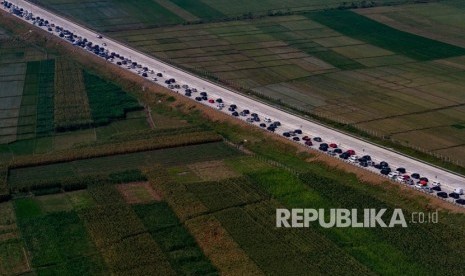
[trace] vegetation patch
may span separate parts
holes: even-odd
[[[327,26],[347,36],[364,41],[371,44],[406,56],[414,59],[423,61],[446,58],[457,56],[465,55],[465,48],[462,48],[427,38],[397,30],[388,26],[348,10],[334,10],[312,13],[308,15],[309,18]]]

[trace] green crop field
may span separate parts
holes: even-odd
[[[465,48],[392,28],[351,11],[328,11],[296,15],[262,18],[249,21],[238,21],[115,32],[110,35],[147,53],[197,73],[202,76],[215,78],[232,87],[246,89],[275,102],[337,122],[351,125],[375,137],[388,138],[393,142],[441,157],[463,166],[461,157],[465,154],[460,146],[465,143],[463,130],[451,126],[463,123],[464,88],[465,84],[463,63],[465,54]],[[425,147],[425,141],[433,139],[430,133],[434,133],[434,142]],[[360,13],[369,13],[370,9],[361,9]],[[363,27],[351,28],[355,23]],[[460,25],[458,20],[454,24]]]
[[[205,144],[152,151],[90,159],[35,167],[16,169],[10,170],[9,177],[9,181],[10,187],[15,189],[34,185],[34,182],[41,182],[56,183],[63,179],[88,177],[93,175],[108,174],[140,168],[158,163],[167,165],[186,164],[203,161],[225,158],[239,154],[238,151],[222,143],[210,143]]]

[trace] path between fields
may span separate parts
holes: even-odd
[[[184,9],[173,3],[168,0],[153,0],[165,8],[177,15],[183,19],[187,21],[195,21],[199,20],[199,18]]]

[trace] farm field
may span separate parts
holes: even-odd
[[[240,21],[204,24],[192,26],[165,27],[153,29],[113,32],[112,36],[154,56],[183,67],[206,77],[217,79],[234,88],[240,88],[253,91],[257,94],[274,101],[333,121],[351,125],[366,133],[432,154],[460,165],[462,153],[460,148],[465,142],[461,126],[464,122],[463,106],[465,99],[463,91],[465,85],[464,72],[465,48],[400,31],[367,18],[351,11],[315,12],[306,14],[263,18],[250,21]],[[356,32],[346,27],[348,21],[364,25],[365,29]],[[368,36],[363,34],[372,32],[383,36]],[[430,133],[434,133],[434,143],[425,144],[432,139]],[[362,9],[366,13],[372,9]]]
[[[401,30],[413,33],[455,45],[465,47],[465,36],[463,32],[465,28],[465,22],[462,15],[465,9],[463,1],[457,0],[448,0],[437,3],[428,3],[421,5],[403,5],[395,7],[383,7],[358,10],[357,12],[377,21]]]
[[[433,261],[426,260],[431,257],[429,250],[421,249],[424,239],[435,239],[437,233],[447,234],[435,226],[417,225],[406,230],[401,228],[385,231],[374,228],[370,229],[338,228],[324,229],[317,227],[302,229],[275,229],[275,209],[284,206],[288,208],[303,208],[307,206],[327,209],[331,206],[349,206],[360,209],[368,201],[373,206],[387,206],[398,204],[384,188],[360,185],[359,180],[344,173],[322,167],[317,163],[309,164],[298,176],[275,167],[260,159],[241,156],[226,159],[221,165],[222,170],[211,170],[209,175],[215,175],[218,171],[217,181],[203,181],[198,179],[202,177],[196,170],[180,166],[169,168],[164,172],[159,166],[147,175],[154,188],[161,191],[174,211],[201,240],[208,240],[210,233],[224,233],[225,238],[216,237],[217,241],[228,245],[231,239],[241,248],[241,252],[231,250],[231,254],[244,254],[253,260],[258,270],[266,274],[296,275],[301,273],[303,268],[316,274],[331,271],[335,273],[389,274],[439,271],[443,268]],[[212,261],[220,271],[228,271],[234,263],[234,258],[229,257],[229,263],[214,256]],[[443,245],[439,245],[440,249],[460,251],[460,246]],[[206,242],[198,242],[202,249],[207,252],[213,248]],[[242,177],[228,177],[225,170],[232,170]],[[405,252],[402,246],[406,243],[410,244],[412,252]],[[401,204],[404,210],[410,210],[409,203],[406,201]],[[456,219],[447,217],[443,228]],[[415,249],[423,258],[411,257]],[[458,265],[462,260],[454,258],[449,265],[456,261]],[[237,265],[237,272],[242,268]]]
[[[81,274],[104,275],[110,273],[140,275],[158,273],[162,275],[176,275],[175,271],[182,273],[215,273],[216,269],[210,263],[199,249],[195,241],[165,203],[157,202],[132,205],[128,204],[114,186],[101,186],[87,190],[51,195],[24,198],[0,205],[1,213],[8,216],[2,217],[2,223],[17,223],[16,232],[20,231],[26,248],[21,247],[23,243],[17,243],[15,248],[12,240],[1,240],[0,245],[9,251],[2,251],[1,264],[2,273],[6,274],[22,272],[33,272],[39,274],[58,274],[77,275]],[[159,235],[175,229],[176,235]],[[5,263],[7,252],[11,254],[9,263]],[[18,252],[12,250],[23,249]]]

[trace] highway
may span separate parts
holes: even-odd
[[[259,114],[261,118],[269,117],[274,121],[280,121],[282,125],[276,131],[277,135],[289,130],[302,129],[304,135],[312,137],[320,136],[325,143],[335,143],[344,150],[353,149],[360,156],[368,154],[377,162],[386,161],[394,171],[396,167],[405,167],[409,173],[415,172],[430,179],[440,181],[443,191],[452,192],[456,187],[465,188],[465,177],[445,170],[368,142],[308,120],[257,100],[244,96],[239,93],[196,76],[144,54],[120,42],[105,37],[101,39],[97,38],[98,33],[91,30],[25,1],[19,0],[10,0],[9,2],[31,12],[36,16],[47,19],[51,23],[62,27],[99,45],[106,43],[106,49],[124,56],[157,72],[163,72],[163,78],[158,78],[158,84],[165,86],[164,79],[175,78],[178,84],[185,84],[192,88],[196,88],[200,91],[206,91],[209,98],[222,98],[226,104],[226,108],[220,111],[230,114],[227,108],[227,104],[236,104],[239,111],[246,109]],[[216,105],[203,102],[215,109]],[[368,169],[379,174],[378,170],[372,168]],[[191,93],[194,99],[199,93]],[[184,89],[179,89],[179,93],[184,94]],[[314,148],[318,149],[318,143],[314,143]],[[149,74],[149,80],[155,75]],[[245,117],[238,117],[244,120]],[[137,74],[136,70],[131,70]]]

